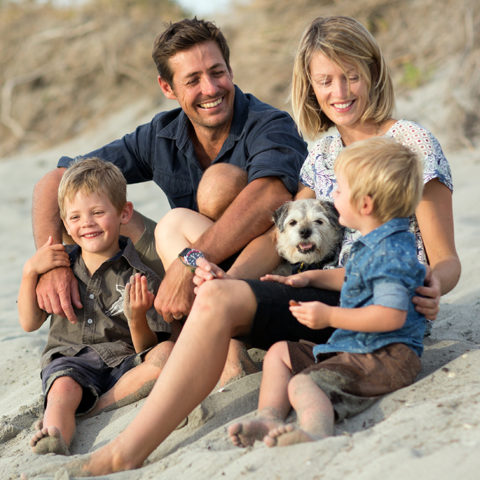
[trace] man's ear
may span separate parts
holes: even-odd
[[[133,213],[133,206],[132,202],[126,202],[123,208],[122,209],[120,216],[120,222],[121,224],[125,224],[129,222],[132,217]]]
[[[171,100],[175,100],[177,99],[175,94],[172,88],[169,83],[160,76],[157,77],[159,85],[163,93],[166,98]]]

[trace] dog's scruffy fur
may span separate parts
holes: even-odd
[[[277,268],[274,273],[287,275],[314,268],[319,268],[336,259],[340,248],[344,230],[338,221],[338,214],[332,202],[314,199],[303,199],[285,203],[274,212],[273,218],[276,228],[276,247],[280,256],[286,261]]]

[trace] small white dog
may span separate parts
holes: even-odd
[[[311,269],[321,268],[325,265],[335,260],[339,251],[343,234],[343,228],[338,221],[338,214],[332,202],[314,199],[303,199],[285,203],[274,212],[273,218],[276,228],[276,247],[280,256],[286,261],[276,268],[274,274],[288,275]]]

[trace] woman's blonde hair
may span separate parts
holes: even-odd
[[[336,160],[334,168],[336,173],[342,172],[349,186],[351,195],[350,201],[353,206],[357,206],[364,196],[370,196],[373,201],[373,213],[377,219],[384,223],[396,217],[408,217],[413,215],[423,193],[423,167],[417,154],[405,146],[388,137],[372,137],[372,138],[354,143],[342,150]]]
[[[121,212],[126,203],[127,193],[127,186],[126,181],[121,171],[112,163],[103,161],[95,157],[76,160],[69,166],[62,177],[58,191],[58,201],[61,219],[65,219],[66,213],[66,202],[71,201],[78,192],[83,192],[88,194],[101,192],[105,194],[118,212]]]
[[[300,130],[306,138],[315,139],[319,133],[326,131],[335,124],[321,111],[313,89],[310,71],[310,64],[314,53],[321,53],[344,69],[346,64],[354,66],[367,84],[369,93],[369,102],[361,118],[362,121],[371,120],[378,124],[391,117],[394,105],[394,93],[390,73],[376,40],[358,21],[350,17],[341,16],[317,17],[305,31],[301,39],[297,52],[294,64],[291,93],[293,114]]]

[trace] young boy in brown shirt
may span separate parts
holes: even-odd
[[[75,163],[68,169],[62,179],[58,194],[60,214],[67,232],[76,245],[53,244],[51,237],[24,265],[18,300],[19,321],[25,331],[34,331],[41,327],[49,315],[38,307],[35,290],[39,276],[49,270],[59,266],[71,266],[78,282],[82,307],[76,311],[78,321],[73,323],[58,315],[52,315],[47,344],[42,356],[42,384],[45,397],[45,413],[31,442],[33,452],[67,454],[75,431],[75,415],[96,412],[131,402],[146,395],[150,386],[158,376],[173,346],[172,341],[166,341],[170,336],[170,326],[152,309],[154,297],[160,282],[158,276],[141,262],[130,240],[120,235],[120,226],[130,220],[134,205],[126,200],[126,182],[120,170],[112,164],[95,158],[90,158]]]

